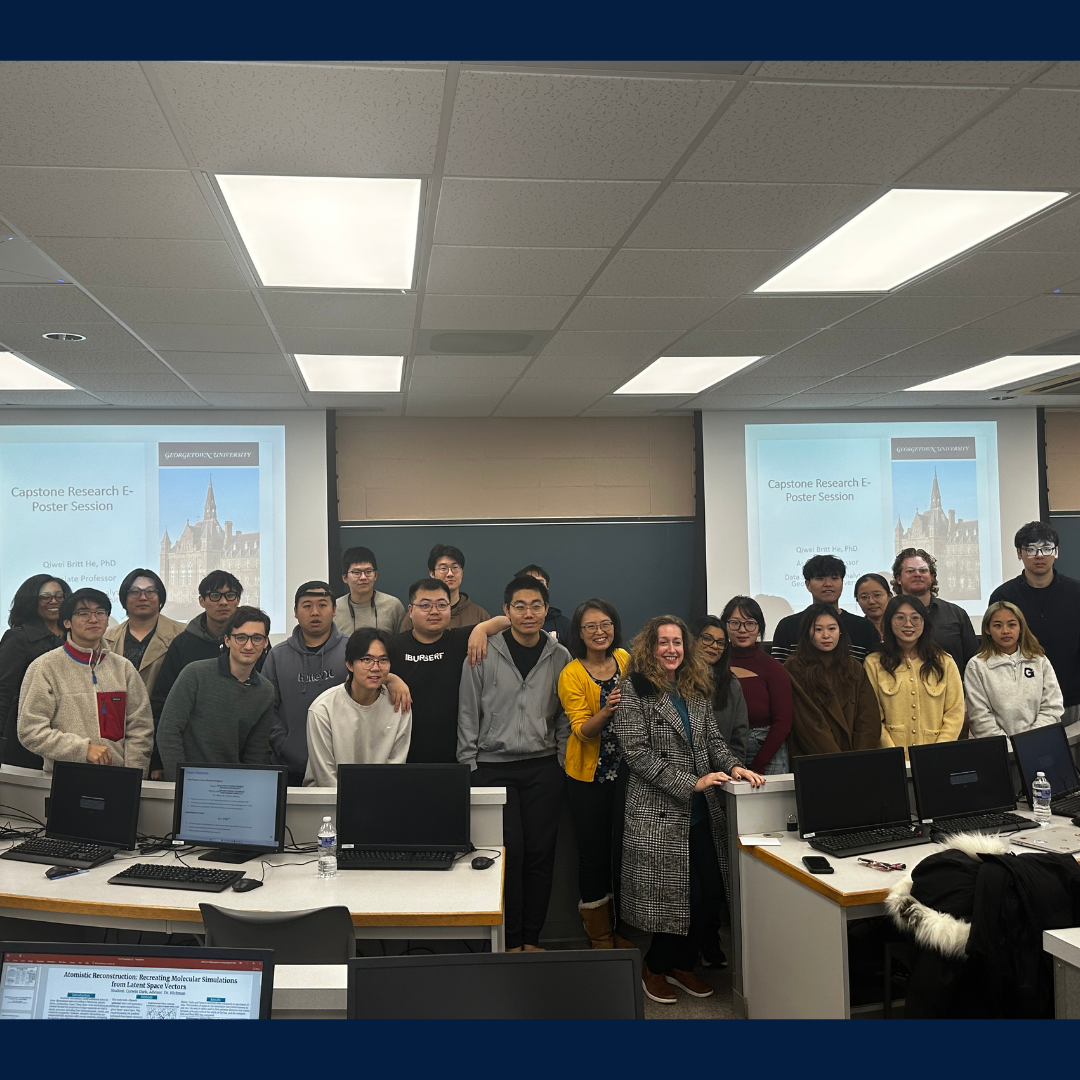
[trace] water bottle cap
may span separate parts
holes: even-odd
[[[1037,778],[1045,778],[1045,773],[1041,771],[1037,772]]]
[[[330,816],[324,816],[322,820],[324,821],[322,822],[328,822],[332,821]]]

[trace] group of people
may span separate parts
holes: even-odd
[[[5,763],[48,770],[57,758],[125,766],[171,781],[180,761],[285,765],[292,785],[335,786],[338,765],[349,763],[468,763],[474,785],[504,787],[505,921],[508,950],[536,950],[549,903],[559,818],[566,797],[579,845],[580,916],[594,948],[625,946],[617,921],[654,934],[641,971],[646,993],[656,1002],[676,1001],[676,989],[704,998],[713,989],[693,973],[697,963],[724,964],[718,936],[728,863],[720,785],[735,778],[759,786],[798,756],[989,735],[1075,720],[1080,709],[1080,583],[1055,571],[1058,535],[1045,523],[1031,522],[1015,535],[1023,572],[994,591],[977,641],[966,611],[938,596],[935,559],[921,548],[899,552],[890,577],[865,573],[854,585],[861,616],[841,608],[846,565],[833,555],[815,555],[802,568],[812,604],[779,622],[767,647],[765,618],[757,601],[744,595],[688,626],[674,614],[652,617],[624,650],[619,612],[607,599],[587,598],[568,619],[549,603],[549,574],[535,563],[523,568],[504,589],[502,614],[492,617],[461,590],[466,556],[450,544],[431,549],[427,574],[410,585],[406,604],[377,590],[377,557],[363,546],[343,553],[343,597],[326,581],[307,581],[294,592],[295,629],[271,649],[269,616],[242,602],[243,586],[233,575],[215,570],[199,584],[200,615],[184,626],[165,617],[166,586],[154,571],[139,567],[126,576],[118,594],[127,619],[112,626],[109,596],[37,574],[18,589],[0,647],[0,755]]]

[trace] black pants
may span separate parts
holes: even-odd
[[[553,756],[525,761],[498,763],[480,763],[471,776],[471,785],[505,787],[508,795],[503,814],[503,831],[506,863],[504,882],[506,948],[516,948],[525,944],[538,945],[540,932],[545,921],[551,892],[558,826],[562,810],[565,774]]]
[[[614,893],[619,879],[626,771],[625,766],[620,766],[618,777],[601,783],[580,781],[568,776],[566,781],[568,801],[578,845],[579,894],[582,902],[592,903]]]
[[[723,882],[715,851],[709,819],[707,817],[689,830],[690,912],[689,932],[685,935],[658,932],[654,934],[645,961],[650,971],[655,974],[664,974],[672,970],[693,971],[708,928],[715,926],[723,892]]]

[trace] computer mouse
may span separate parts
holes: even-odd
[[[232,890],[238,892],[246,892],[263,886],[264,882],[257,879],[245,877],[238,880],[232,885]]]
[[[70,876],[81,872],[81,868],[73,866],[59,865],[48,867],[45,872],[45,876],[50,879],[55,879]]]
[[[489,857],[483,856],[478,856],[472,860],[471,864],[473,869],[478,870],[483,870],[492,866],[495,860]]]

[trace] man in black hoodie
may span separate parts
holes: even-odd
[[[554,637],[557,642],[569,649],[570,633],[570,621],[559,608],[552,606],[548,610],[548,615],[542,629],[547,634]],[[546,589],[550,590],[550,576],[546,570],[537,564],[530,564],[515,573],[515,578],[526,576],[531,576],[543,582]]]

